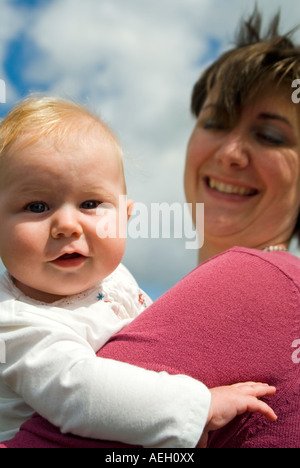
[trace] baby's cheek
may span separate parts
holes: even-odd
[[[11,242],[16,250],[20,254],[28,255],[30,253],[43,253],[46,246],[48,236],[44,236],[43,230],[39,229],[37,224],[24,225],[16,226],[11,233]]]

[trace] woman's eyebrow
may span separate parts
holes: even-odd
[[[281,115],[273,113],[267,112],[263,112],[258,115],[259,120],[260,119],[267,120],[278,120],[285,123],[291,127],[292,127],[292,125],[289,120],[285,117]]]

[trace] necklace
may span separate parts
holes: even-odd
[[[283,245],[274,245],[276,246],[271,246],[267,247],[264,249],[262,250],[269,252],[283,251],[287,252],[288,251],[287,247],[286,247]]]

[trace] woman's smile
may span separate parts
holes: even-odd
[[[213,196],[217,196],[220,200],[242,202],[247,201],[251,198],[256,196],[260,193],[256,188],[252,188],[238,182],[228,182],[219,178],[211,176],[207,176],[203,178],[205,189],[209,195]]]

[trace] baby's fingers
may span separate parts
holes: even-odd
[[[272,395],[276,392],[276,388],[267,384],[258,382],[245,382],[232,385],[237,389],[239,393],[243,394],[247,399],[247,410],[251,412],[259,412],[271,421],[276,421],[277,417],[275,413],[271,407],[266,403],[258,399],[265,396]]]
[[[250,412],[258,412],[264,415],[268,420],[272,421],[276,421],[277,417],[275,413],[271,407],[266,403],[260,400],[255,397],[249,397],[247,406],[247,410]]]
[[[258,382],[246,382],[242,383],[239,383],[232,386],[235,387],[244,394],[248,394],[254,396],[258,398],[269,395],[273,395],[276,391],[276,388],[267,384]]]

